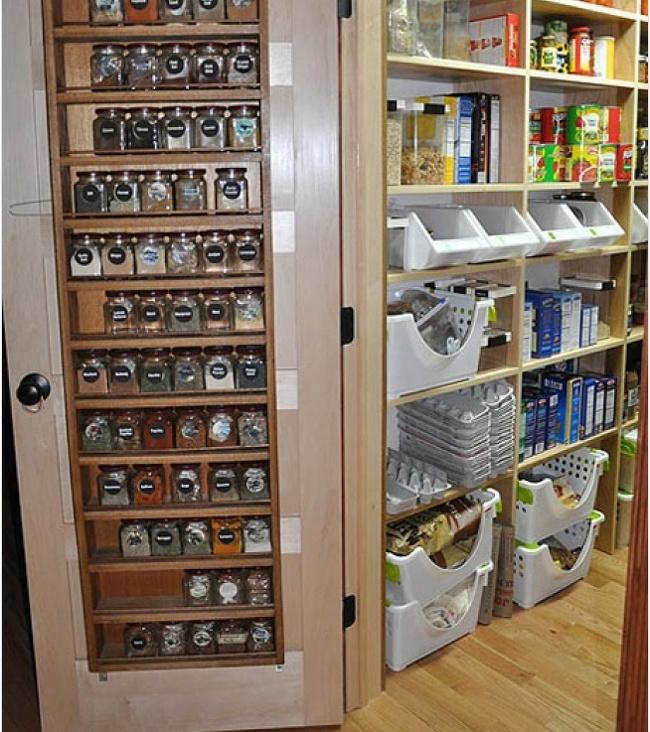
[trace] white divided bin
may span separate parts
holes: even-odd
[[[617,512],[616,535],[615,543],[617,548],[625,548],[629,546],[631,529],[631,517],[634,495],[625,491],[619,490],[617,496]]]
[[[567,248],[572,249],[578,249],[610,246],[615,244],[625,233],[623,229],[602,202],[596,201],[588,201],[572,200],[567,202],[581,222],[585,230],[585,238],[576,244]],[[581,213],[577,215],[576,211]]]
[[[524,256],[534,251],[538,246],[539,242],[538,238],[522,215],[513,206],[493,206],[487,205],[481,206],[471,205],[471,210],[484,230],[489,245],[489,249],[480,249],[476,261],[490,261]]]
[[[631,243],[636,244],[648,242],[648,238],[649,234],[648,229],[649,225],[649,221],[648,217],[636,203],[633,203],[632,221],[631,228]]]
[[[401,268],[406,271],[421,270],[435,267],[474,262],[488,249],[489,245],[483,231],[476,218],[469,209],[458,206],[423,206],[404,211],[396,211],[390,214],[388,221],[388,260],[390,266]]]
[[[470,296],[440,291],[435,294],[448,300],[453,307],[459,331],[463,340],[461,347],[456,353],[449,355],[438,354],[430,348],[419,333],[413,317],[409,314],[390,315],[387,319],[387,390],[389,399],[436,386],[473,378],[478,370],[484,329],[487,325],[489,310],[494,301],[488,299],[476,301]]]
[[[589,516],[593,509],[600,477],[603,473],[609,458],[606,452],[594,449],[582,448],[572,453],[557,458],[534,468],[529,473],[540,475],[540,481],[528,480],[519,480],[517,491],[515,529],[515,537],[521,541],[533,543],[567,528]],[[575,494],[582,496],[576,507],[570,507],[561,502],[555,495],[552,478],[541,477],[545,474],[564,478],[571,486]]]
[[[490,561],[446,594],[442,595],[424,606],[416,600],[403,605],[388,605],[385,612],[386,646],[386,664],[393,671],[401,671],[410,664],[428,655],[474,631],[477,625],[483,589],[487,582],[488,575],[494,566]],[[453,609],[454,605],[462,607],[454,621],[449,627],[438,627],[435,622],[440,606]]]
[[[638,444],[638,428],[623,433],[621,438],[620,457],[619,481],[618,488],[629,493],[634,493],[635,485],[636,459]]]
[[[415,600],[424,605],[434,598],[444,594],[476,572],[479,567],[490,561],[492,548],[492,533],[497,504],[501,498],[497,490],[490,488],[469,493],[469,497],[482,502],[482,512],[478,531],[470,554],[460,567],[448,569],[440,567],[431,561],[423,549],[418,547],[408,555],[401,556],[386,552],[386,598],[391,605],[403,605]]]
[[[584,228],[566,203],[551,201],[529,201],[526,216],[527,222],[538,238],[539,244],[537,248],[529,253],[529,256],[553,253],[571,248],[579,248],[587,236]]]
[[[562,543],[570,550],[582,547],[580,554],[571,570],[563,570],[554,563],[548,547],[542,544],[525,544],[515,540],[513,596],[514,602],[522,608],[528,609],[586,576],[588,574],[596,536],[605,517],[600,511],[594,511],[588,518],[557,534]]]

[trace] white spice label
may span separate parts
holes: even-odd
[[[87,248],[83,247],[76,250],[74,254],[74,258],[77,263],[82,266],[86,266],[90,265],[93,261],[94,256],[91,250]]]
[[[206,248],[205,252],[205,256],[208,261],[213,264],[218,264],[222,262],[225,256],[225,253],[223,247],[218,245],[213,245]]]
[[[133,188],[128,184],[123,183],[116,185],[113,191],[115,198],[122,202],[127,202],[132,199],[133,195]]]
[[[99,371],[96,367],[90,366],[82,369],[81,373],[82,379],[86,382],[91,384],[97,382],[99,378]]]
[[[105,482],[103,487],[105,492],[111,495],[116,495],[120,493],[121,489],[121,485],[118,481],[114,480],[109,480]]]
[[[182,305],[175,308],[173,312],[175,319],[180,322],[185,323],[191,321],[193,312],[191,307],[186,305]]]
[[[132,7],[136,10],[143,10],[147,8],[149,4],[150,0],[130,0],[130,3]]]
[[[82,194],[83,199],[87,202],[92,203],[98,200],[100,194],[97,186],[89,184],[83,187]]]
[[[216,136],[219,132],[220,126],[216,119],[205,119],[201,124],[201,129],[203,134],[207,137],[212,137]]]
[[[120,247],[112,247],[108,252],[108,258],[111,263],[116,265],[120,265],[124,263],[126,259],[126,250]]]
[[[155,487],[154,481],[147,479],[142,479],[137,485],[137,490],[141,493],[146,495],[150,495],[154,493]]]
[[[178,138],[182,137],[185,133],[187,128],[185,123],[181,120],[173,120],[168,123],[167,128],[167,132],[170,136],[174,138]]]
[[[242,187],[240,183],[234,182],[226,182],[223,187],[223,194],[227,199],[231,200],[235,200],[241,196],[242,192]]]
[[[235,533],[230,529],[221,529],[218,533],[218,540],[223,544],[227,545],[232,544],[235,540]]]
[[[110,313],[112,321],[117,323],[126,322],[128,318],[128,309],[124,306],[121,305],[111,308]]]
[[[207,78],[212,78],[217,76],[219,72],[219,67],[216,61],[212,59],[207,59],[201,64],[200,69],[202,75]]]

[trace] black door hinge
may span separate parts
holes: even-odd
[[[347,595],[343,601],[343,628],[346,629],[354,625],[356,621],[356,595]]]
[[[338,6],[338,19],[347,19],[351,18],[352,14],[352,0],[337,0]]]
[[[342,307],[340,313],[340,323],[341,345],[347,345],[353,342],[355,338],[355,315],[354,308],[350,307]]]

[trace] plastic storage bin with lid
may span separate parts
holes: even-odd
[[[620,461],[619,483],[618,488],[629,493],[634,493],[635,487],[635,481],[636,459],[638,443],[638,429],[636,428],[623,433],[621,438]]]

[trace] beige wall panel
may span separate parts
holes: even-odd
[[[276,316],[274,324],[276,368],[281,369],[295,368],[297,364],[296,343],[296,298],[295,275],[295,260],[293,254],[274,254],[274,303]]]
[[[298,415],[296,411],[290,410],[283,410],[277,412],[278,438],[278,462],[280,505],[280,516],[291,516],[300,515],[300,491],[298,477],[300,461],[298,432],[299,428]]]
[[[275,42],[290,41],[292,37],[292,4],[291,0],[271,0],[272,8],[273,12],[269,14],[269,21],[268,28],[270,41]]]
[[[296,554],[286,554],[282,553],[282,572],[283,594],[285,600],[283,612],[285,649],[288,653],[302,649],[304,641],[303,633],[302,608],[296,602],[287,602],[285,599],[302,594],[302,579],[301,558]]]
[[[294,174],[293,108],[293,87],[284,86],[270,88],[271,121],[270,139],[271,159],[271,174],[273,183],[271,196],[273,210],[294,210],[294,196],[295,187]]]

